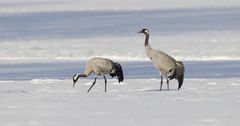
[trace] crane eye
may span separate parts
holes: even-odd
[[[148,33],[150,32],[146,29],[142,30],[146,33]]]

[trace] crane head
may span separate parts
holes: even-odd
[[[145,28],[143,28],[143,29],[138,32],[138,33],[149,34],[149,30]]]
[[[72,79],[73,79],[73,87],[75,87],[75,83],[77,82],[78,78],[79,78],[77,74],[75,74]]]

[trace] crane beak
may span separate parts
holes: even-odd
[[[142,29],[141,31],[137,32],[137,35],[139,33],[143,33]]]
[[[73,78],[73,89],[75,86],[76,82]]]
[[[75,82],[73,80],[73,89],[75,86]]]

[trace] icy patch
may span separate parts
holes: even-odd
[[[140,88],[138,89],[133,90],[136,91],[149,91],[153,89],[148,88]]]
[[[111,85],[127,85],[127,83],[125,82],[117,83],[119,82],[115,82]]]
[[[24,90],[20,89],[13,89],[7,88],[9,89],[6,89],[2,91],[0,89],[0,93],[7,94],[24,94],[28,93]]]
[[[111,112],[91,112],[93,113],[89,113],[89,115],[99,116],[104,115],[110,115],[114,113]]]
[[[212,118],[206,118],[202,120],[204,122],[211,123],[219,121],[219,120]]]
[[[6,107],[12,109],[23,108],[23,106],[18,106],[10,105],[12,106],[8,106]]]
[[[211,82],[207,84],[211,85],[216,85],[218,83],[213,82]]]
[[[240,84],[235,83],[231,83],[228,85],[236,86],[240,86]]]
[[[29,121],[28,124],[32,126],[41,126],[42,124],[36,121]]]
[[[87,82],[83,85],[92,85],[94,83],[91,82]]]
[[[130,97],[127,95],[118,95],[115,97],[113,98],[121,99],[125,99]]]
[[[106,91],[109,92],[119,92],[119,90],[108,90],[110,91]]]
[[[52,88],[49,87],[44,87],[40,89],[39,89],[36,91],[34,92],[37,93],[47,92]]]
[[[54,79],[32,79],[31,82],[36,84],[39,83],[55,83],[63,81],[64,80]]]
[[[66,92],[72,93],[76,93],[78,91],[74,90],[69,90]]]

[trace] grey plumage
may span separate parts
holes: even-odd
[[[141,33],[145,34],[145,42],[144,47],[145,45],[145,51],[147,55],[150,59],[157,70],[159,70],[160,76],[161,74],[160,90],[162,89],[163,79],[163,75],[166,77],[167,81],[168,91],[169,89],[169,80],[173,79],[177,79],[178,81],[178,89],[180,89],[182,85],[184,78],[184,66],[182,62],[178,61],[177,62],[174,58],[167,54],[161,51],[153,49],[149,44],[149,37],[150,35],[148,29],[143,29],[137,33]]]
[[[105,91],[106,93],[107,84],[107,80],[105,76],[105,74],[110,74],[111,77],[113,77],[117,76],[119,83],[123,81],[124,79],[124,77],[121,65],[118,63],[116,63],[109,59],[103,58],[93,58],[89,60],[88,60],[86,64],[85,71],[83,74],[75,74],[73,77],[73,87],[74,87],[76,82],[77,82],[80,77],[87,77],[92,73],[93,73],[94,71],[95,75],[94,81],[92,85],[89,89],[88,92],[89,92],[94,85],[95,85],[97,77],[100,75],[103,75],[105,82]]]

